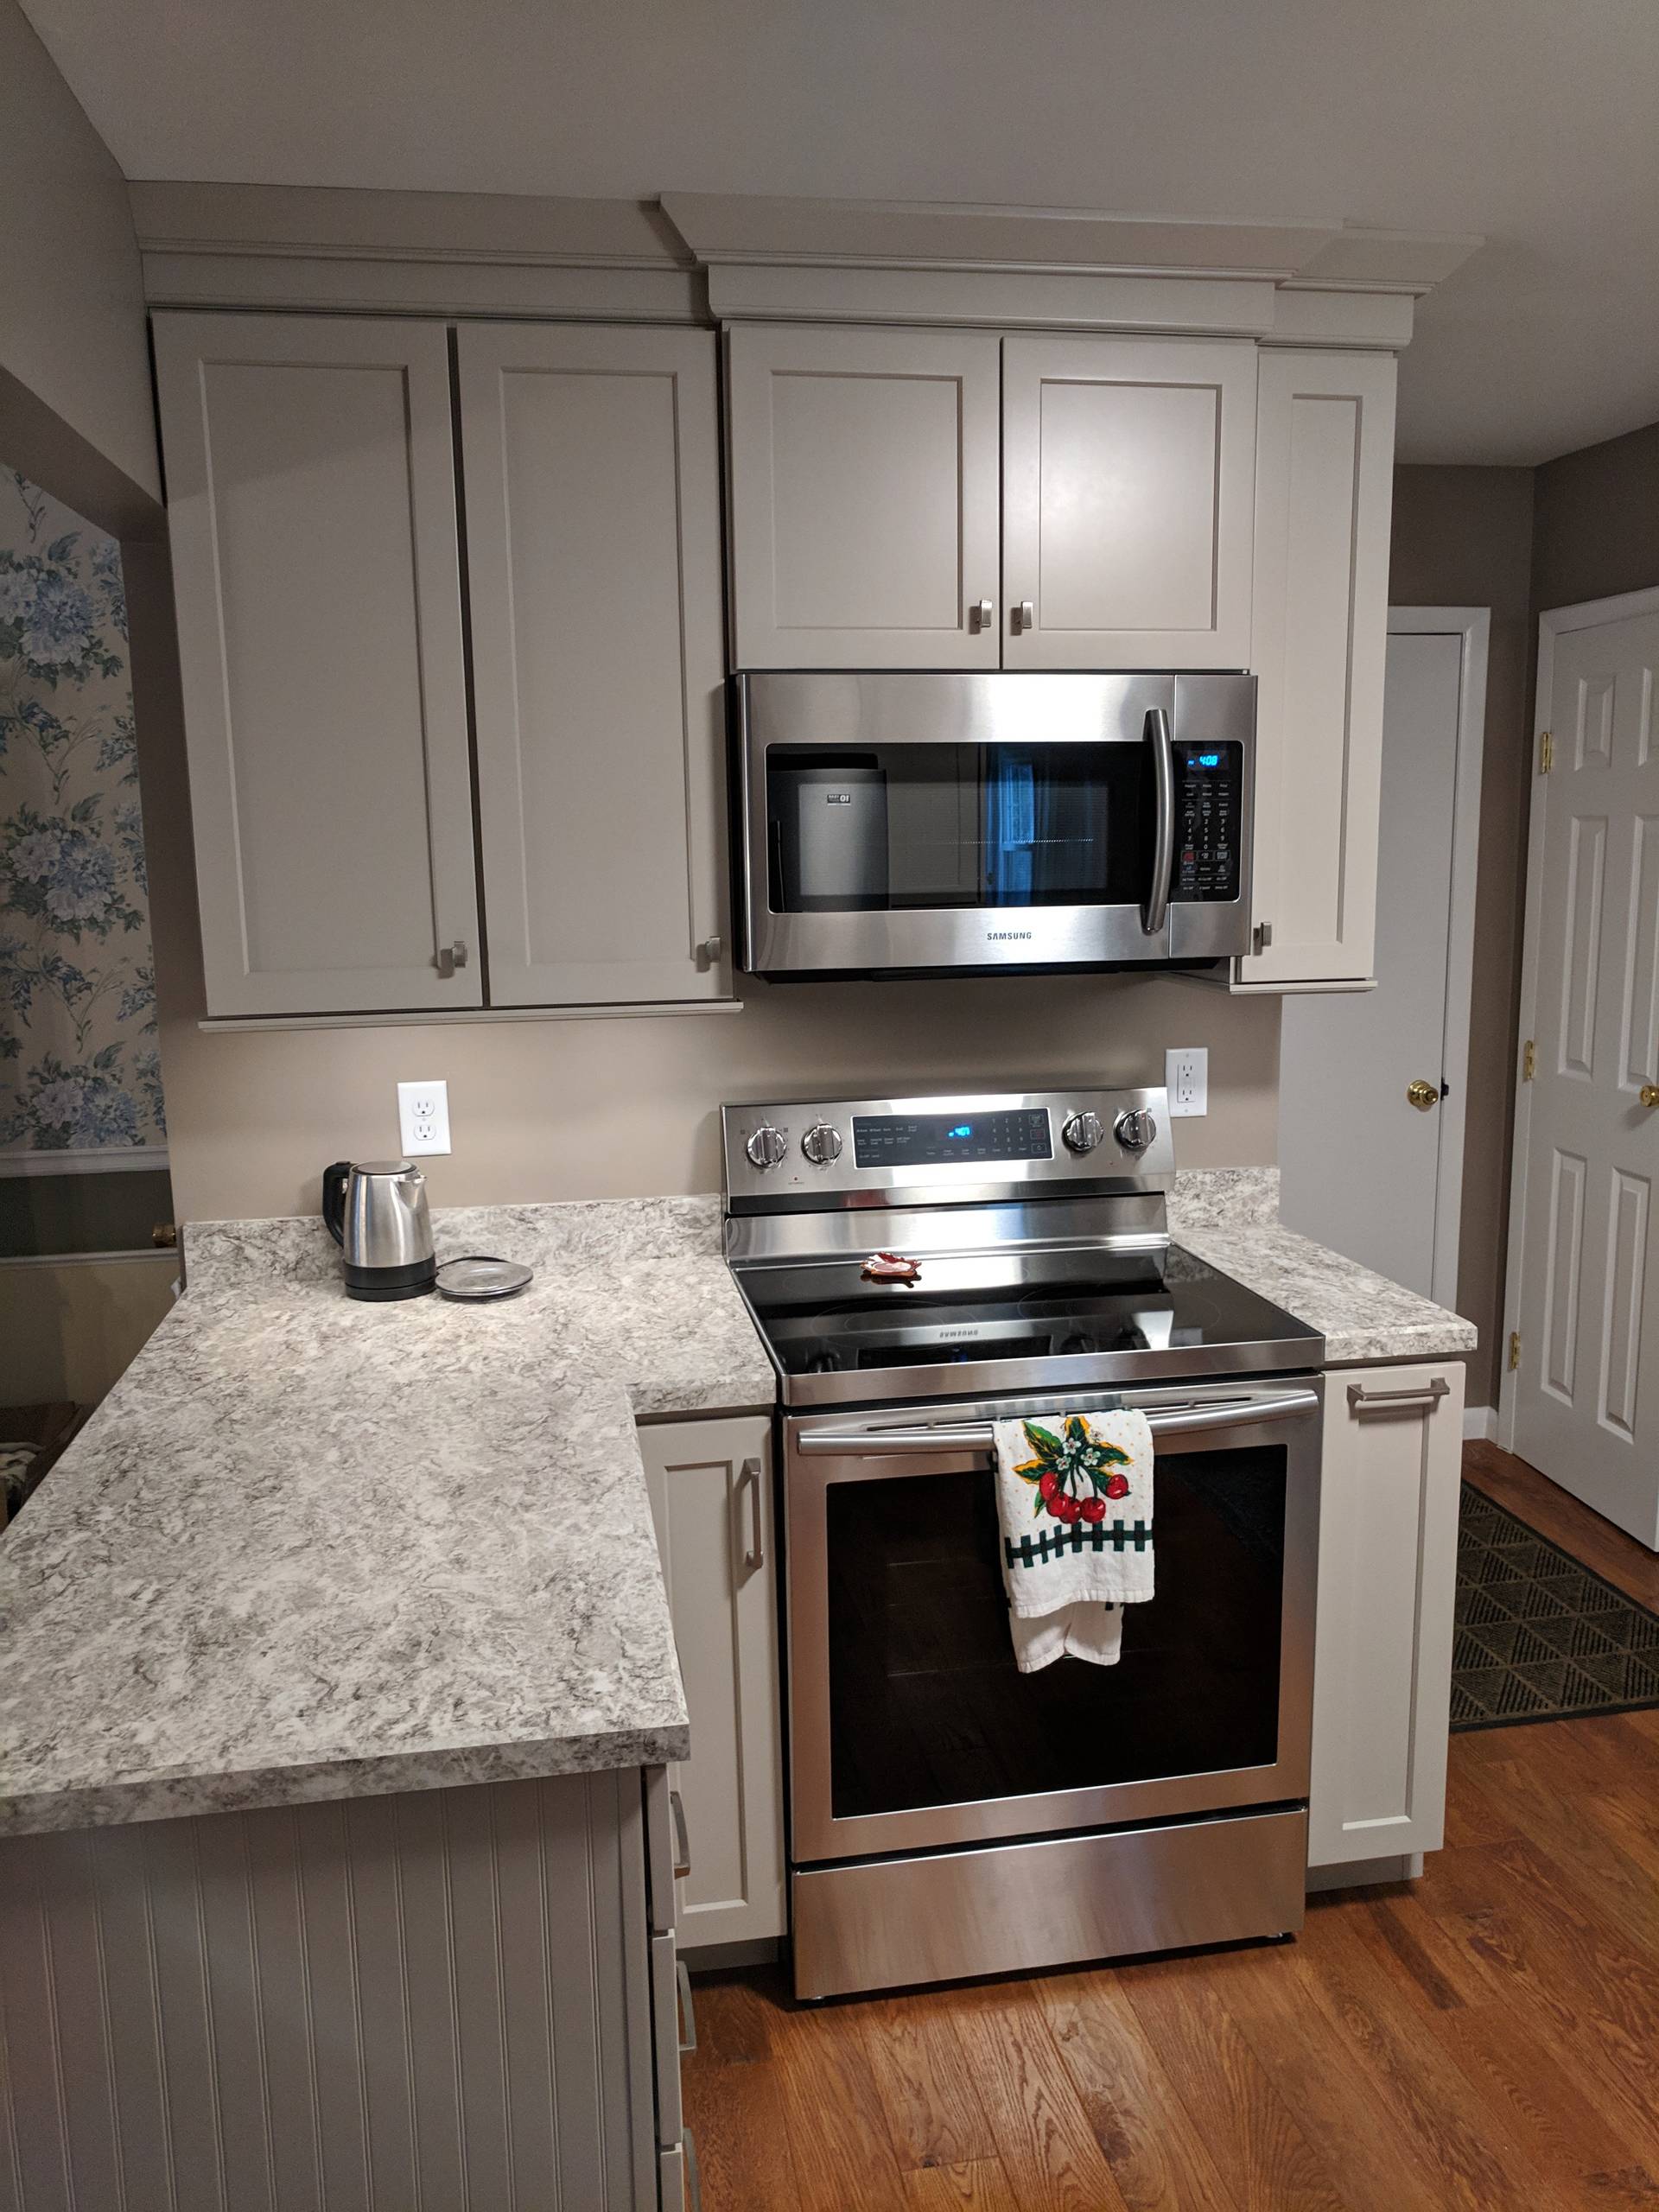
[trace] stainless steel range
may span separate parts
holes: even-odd
[[[1165,1197],[1175,1164],[1163,1091],[1066,1091],[733,1106],[723,1109],[728,1259],[780,1377],[792,1935],[796,1993],[808,1998],[1289,1932],[1302,1923],[1324,1343],[1317,1333],[1168,1241]],[[993,1420],[1122,1406],[1146,1409],[1156,1446],[1157,1597],[1125,1610],[1121,1662],[1108,1669],[1068,1656],[1030,1675],[1016,1670],[1002,1585],[991,1457]]]

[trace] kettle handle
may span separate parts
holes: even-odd
[[[346,1191],[353,1163],[343,1161],[332,1164],[324,1169],[321,1180],[322,1218],[336,1244],[343,1246]]]

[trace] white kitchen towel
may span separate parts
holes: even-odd
[[[1018,1671],[1024,1673],[1039,1671],[1067,1654],[1101,1666],[1116,1665],[1121,1655],[1122,1609],[1116,1605],[1080,1601],[1048,1616],[1024,1618],[1010,1612],[1009,1619]]]
[[[1148,1600],[1155,1592],[1153,1531],[1153,1438],[1144,1414],[1121,1408],[1098,1413],[1001,1421],[995,1425],[998,1501],[1005,1585],[1016,1624],[1066,1613],[1062,1638],[1015,1625],[1014,1644],[1022,1672],[1049,1663],[1065,1649],[1105,1665],[1116,1662],[1122,1616],[1107,1623],[1091,1610]]]

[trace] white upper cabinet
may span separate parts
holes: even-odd
[[[1255,430],[1256,348],[1252,341],[1161,340],[1132,337],[1009,338],[1003,344],[1003,664],[1011,669],[1242,669],[1249,666],[1253,456]]]
[[[719,946],[724,724],[715,338],[702,331],[515,323],[462,327],[457,335],[482,852],[493,1004],[511,1006],[683,1001],[717,996],[728,987],[728,965]]]
[[[1259,681],[1251,918],[1262,949],[1240,963],[1241,982],[1265,988],[1364,982],[1373,974],[1395,416],[1395,361],[1389,354],[1263,349],[1261,354],[1257,439],[1253,665]]]
[[[398,321],[162,314],[155,318],[156,364],[168,492],[209,1013],[231,1015],[474,1007],[481,998],[448,347],[442,327]]]
[[[999,339],[975,332],[740,325],[728,337],[733,662],[737,668],[990,669],[999,665]]]

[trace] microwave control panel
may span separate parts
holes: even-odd
[[[1173,747],[1177,805],[1177,835],[1172,897],[1185,901],[1219,902],[1236,900],[1240,888],[1239,840],[1242,820],[1243,747],[1232,741],[1202,747],[1178,744]]]

